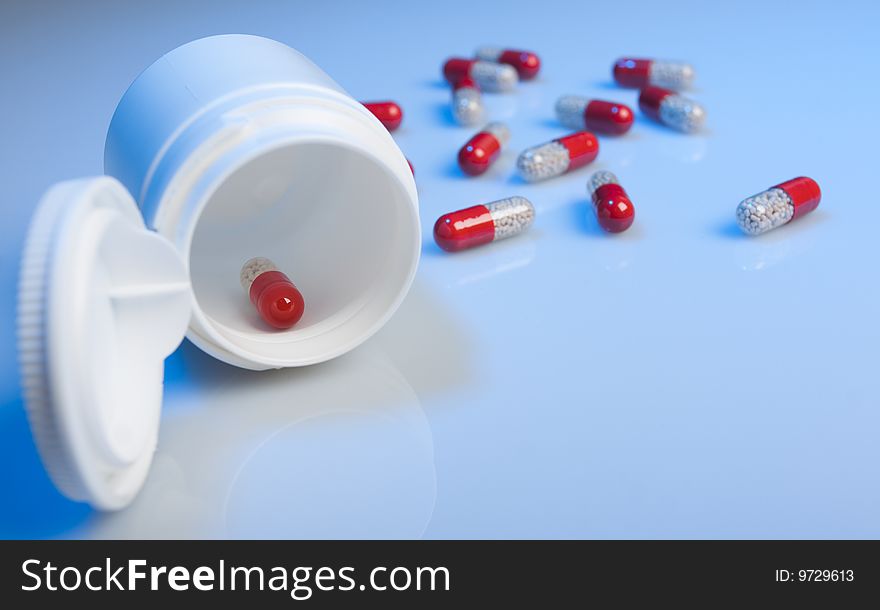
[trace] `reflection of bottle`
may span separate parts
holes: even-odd
[[[344,359],[303,370],[280,371],[264,374],[236,371],[208,359],[188,345],[172,358],[185,360],[191,384],[174,384],[166,400],[167,414],[155,469],[143,490],[129,510],[97,519],[78,535],[109,537],[160,537],[313,538],[409,538],[421,536],[432,514],[436,492],[432,434],[415,392],[384,354],[369,344]]]

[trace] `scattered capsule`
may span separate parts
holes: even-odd
[[[396,103],[392,101],[384,101],[380,102],[364,102],[363,105],[381,121],[388,131],[394,131],[399,127],[403,119],[403,113],[401,107]]]
[[[559,121],[565,126],[571,129],[580,130],[588,129],[594,131],[611,135],[621,135],[625,133],[631,128],[634,118],[633,111],[626,105],[600,100],[592,100],[586,97],[569,95],[559,98],[556,104],[556,113]]]
[[[492,122],[487,125],[478,133],[473,136],[460,150],[458,156],[458,164],[464,172],[472,176],[476,176],[486,172],[499,156],[503,147],[510,141],[510,131],[506,124],[498,122]]]
[[[484,108],[482,96],[478,87],[472,78],[467,76],[457,80],[453,86],[452,101],[452,111],[455,121],[460,124],[468,126],[476,124],[483,118]]]
[[[507,64],[513,67],[517,72],[521,80],[530,80],[537,76],[540,69],[540,59],[535,53],[528,51],[508,49],[502,49],[498,47],[488,46],[477,48],[475,55],[478,60]]]
[[[624,231],[632,225],[635,215],[634,206],[625,191],[620,185],[616,176],[610,171],[601,170],[593,174],[587,184],[587,189],[592,201],[599,225],[606,231],[612,233],[619,233]]]
[[[594,134],[585,131],[581,131],[526,150],[521,153],[517,161],[517,168],[523,179],[531,182],[554,177],[592,162],[597,157],[599,144]]]
[[[620,86],[631,88],[643,88],[647,86],[656,86],[676,90],[688,89],[692,84],[695,74],[693,67],[685,63],[669,61],[645,59],[621,58],[613,66],[613,77]]]
[[[807,177],[798,177],[780,184],[744,200],[737,206],[736,213],[737,223],[744,232],[750,235],[758,235],[779,227],[816,209],[821,201],[820,187],[815,181]]]
[[[279,329],[289,329],[300,320],[304,312],[304,301],[302,295],[286,275],[278,270],[270,259],[259,257],[246,261],[241,270],[239,281],[263,320],[272,327]]]
[[[477,205],[441,216],[436,222],[434,228],[434,238],[439,247],[449,252],[455,252],[517,235],[526,230],[533,222],[535,215],[534,205],[527,199],[518,195],[483,205]]]
[[[490,92],[505,92],[513,90],[518,82],[518,74],[512,66],[505,64],[460,58],[451,58],[443,65],[443,74],[447,81],[454,85],[463,78],[470,77],[482,90]]]
[[[705,110],[697,103],[670,90],[657,87],[647,87],[640,92],[639,99],[639,108],[649,117],[677,130],[688,133],[697,131],[703,127],[706,115]]]

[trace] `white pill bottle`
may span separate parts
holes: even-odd
[[[121,99],[110,124],[105,147],[105,172],[121,181],[136,200],[148,225],[173,243],[187,266],[192,286],[192,316],[187,337],[206,352],[233,365],[253,369],[299,366],[324,361],[351,350],[380,328],[398,307],[412,281],[421,249],[416,189],[408,163],[384,127],[364,108],[304,56],[279,42],[255,36],[225,35],[197,40],[171,51],[140,74]],[[305,315],[293,329],[280,332],[261,324],[239,284],[238,272],[245,261],[256,256],[268,257],[295,283],[306,299]]]
[[[143,486],[157,444],[163,387],[163,361],[186,336],[204,351],[227,363],[254,370],[301,366],[325,361],[351,350],[377,331],[395,312],[411,285],[421,251],[417,191],[406,159],[380,122],[304,56],[279,42],[248,35],[223,35],[198,40],[174,49],[140,74],[121,99],[110,124],[105,151],[105,176],[60,183],[47,192],[34,215],[22,259],[18,311],[18,343],[25,400],[35,440],[51,478],[65,495],[107,510],[126,506]],[[295,327],[280,332],[263,323],[238,282],[242,263],[256,256],[269,257],[296,285],[305,298],[305,314]]]

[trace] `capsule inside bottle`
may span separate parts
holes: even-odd
[[[305,307],[304,300],[301,293],[284,273],[280,272],[272,261],[263,257],[257,257],[247,261],[243,266],[240,273],[241,284],[263,321],[274,328],[281,330],[291,328],[302,318]]]

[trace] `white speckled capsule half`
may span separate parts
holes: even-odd
[[[544,144],[530,148],[522,152],[517,160],[517,168],[521,177],[530,182],[539,181],[563,174],[568,169],[569,161],[569,154],[567,148],[555,140]]]
[[[558,119],[561,124],[569,129],[578,130],[585,129],[585,111],[591,99],[586,97],[573,95],[565,95],[558,99],[555,106],[555,111]]]
[[[481,93],[472,79],[468,78],[457,83],[453,89],[452,98],[452,113],[455,120],[458,124],[468,126],[474,125],[480,122],[484,115],[484,106]]]
[[[498,63],[482,61],[477,60],[472,65],[469,74],[481,89],[491,92],[508,92],[513,90],[516,86],[519,79],[516,70],[510,65]]]
[[[262,257],[255,257],[245,262],[240,272],[240,283],[246,294],[249,293],[251,287],[256,277],[267,271],[277,271],[277,267],[270,259]]]
[[[705,122],[705,112],[702,106],[692,100],[679,95],[673,95],[664,99],[660,107],[660,111],[661,121],[665,124],[678,130],[688,133],[698,131],[702,128]]]
[[[695,72],[693,67],[687,63],[659,60],[655,60],[650,64],[649,71],[649,84],[670,89],[679,90],[686,89],[691,87],[694,79]]]
[[[594,173],[587,182],[587,189],[588,195],[592,198],[598,189],[603,186],[609,184],[620,184],[615,174],[606,170],[601,170]]]
[[[737,223],[744,232],[751,235],[758,235],[788,223],[792,218],[794,210],[791,200],[785,192],[778,188],[773,188],[743,200],[737,207],[736,212]]]
[[[519,196],[515,196],[486,204],[486,207],[489,211],[495,226],[494,241],[518,235],[531,226],[535,217],[535,210],[533,204],[526,198]]]

